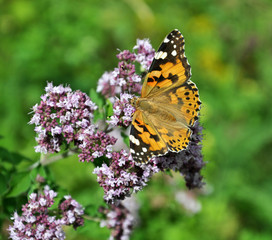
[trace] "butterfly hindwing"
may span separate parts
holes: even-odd
[[[188,80],[181,85],[170,89],[162,94],[168,96],[169,100],[167,100],[169,101],[164,103],[169,110],[170,111],[172,111],[175,116],[175,118],[181,121],[185,118],[186,125],[189,127],[194,125],[194,123],[198,118],[201,103],[199,97],[198,90],[196,86],[192,81]]]
[[[186,128],[179,128],[175,129],[170,127],[171,128],[158,128],[158,132],[159,132],[162,138],[167,144],[168,149],[173,152],[179,152],[187,148],[187,147],[189,143],[191,134],[191,130]]]

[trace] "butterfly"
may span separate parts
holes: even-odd
[[[198,117],[201,103],[196,85],[190,80],[191,74],[191,68],[185,55],[185,41],[180,31],[176,29],[169,33],[161,44],[155,55],[150,68],[147,74],[143,84],[140,97],[133,98],[131,103],[136,109],[133,118],[129,137],[130,143],[130,152],[135,162],[146,163],[153,157],[165,155],[168,151],[175,152],[179,152],[187,148],[190,141],[190,137],[192,133],[191,129]]]

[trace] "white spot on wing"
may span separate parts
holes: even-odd
[[[173,50],[171,54],[174,56],[178,55],[177,54],[176,50]]]
[[[138,139],[137,139],[132,135],[129,136],[130,141],[138,146],[140,145],[140,143]]]
[[[155,59],[161,59],[159,58],[164,59],[167,57],[167,52],[160,51],[155,54]]]
[[[165,59],[167,56],[167,52],[163,52],[163,54],[161,56],[162,59]]]
[[[170,41],[167,37],[164,39],[164,43],[168,43]]]
[[[147,152],[147,148],[143,147],[142,150],[143,152]]]
[[[134,142],[134,138],[135,139],[133,135],[130,135],[129,138],[131,142]]]

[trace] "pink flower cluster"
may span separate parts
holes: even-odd
[[[133,49],[138,51],[135,53],[125,50],[116,55],[120,61],[117,68],[116,67],[113,71],[104,73],[98,82],[97,92],[101,92],[106,98],[109,98],[117,96],[121,93],[127,92],[131,94],[140,94],[141,90],[141,83],[142,77],[136,73],[135,68],[135,63],[138,62],[142,66],[143,70],[148,70],[151,64],[155,54],[155,51],[149,41],[150,40],[137,40],[137,44]]]
[[[97,175],[97,181],[104,190],[104,200],[109,203],[114,203],[127,197],[130,197],[133,192],[137,192],[143,189],[143,188],[154,174],[161,171],[171,170],[179,172],[185,177],[186,186],[190,189],[195,188],[199,188],[203,186],[203,178],[200,172],[205,165],[201,151],[202,128],[197,121],[192,129],[191,141],[187,149],[179,153],[173,153],[169,152],[166,156],[156,157],[155,161],[151,161],[147,164],[139,165],[132,161],[132,157],[124,149],[119,152],[114,152],[110,153],[111,165],[102,164],[102,166],[94,169],[93,173]]]
[[[137,192],[141,190],[147,183],[154,173],[159,172],[159,168],[153,163],[137,166],[132,160],[131,155],[128,155],[124,149],[119,152],[113,152],[111,155],[111,162],[110,166],[104,164],[100,167],[96,167],[93,172],[93,173],[97,175],[97,180],[102,188],[103,187],[105,195],[104,196],[105,201],[109,203],[113,203],[117,201],[115,200],[120,200],[130,196],[133,192]]]
[[[63,216],[62,218],[65,223],[65,225],[72,225],[74,228],[75,229],[78,227],[83,225],[84,223],[84,221],[82,217],[80,217],[84,214],[84,210],[80,204],[76,201],[69,195],[63,197],[66,199],[59,205],[60,212],[61,211]]]
[[[111,153],[112,149],[112,146],[116,143],[117,139],[109,135],[102,131],[90,132],[88,130],[84,130],[82,136],[80,136],[81,143],[78,145],[82,152],[77,156],[79,156],[79,160],[82,162],[86,161],[87,162],[92,161],[96,158],[103,157],[101,156],[106,156]]]
[[[82,216],[84,212],[84,210],[80,204],[74,200],[69,196],[65,196],[65,200],[59,205],[60,211],[58,214],[54,213],[50,208],[54,204],[54,199],[58,194],[52,190],[47,186],[46,186],[43,193],[39,194],[34,193],[30,194],[28,203],[22,206],[22,216],[19,216],[17,212],[15,212],[12,218],[14,224],[8,228],[9,233],[11,239],[15,240],[28,239],[34,240],[45,239],[65,239],[65,234],[61,226],[68,225],[73,225],[75,229],[79,226],[83,225],[83,220]]]
[[[130,94],[126,93],[121,93],[119,98],[116,97],[115,100],[113,107],[113,114],[107,122],[114,126],[120,126],[127,127],[131,124],[133,113],[135,112],[135,108],[130,104],[130,100],[134,97]]]
[[[111,230],[111,235],[109,239],[112,240],[117,239],[124,240],[128,240],[130,237],[132,230],[134,226],[134,221],[135,221],[134,217],[126,207],[121,204],[117,204],[119,205],[111,205],[110,204],[109,209],[102,207],[98,210],[105,216],[106,220],[101,221],[100,225],[101,227],[105,227],[105,226]]]
[[[150,43],[151,42],[147,39],[142,39],[144,40],[138,39],[137,38],[137,42],[136,46],[132,49],[137,50],[136,59],[136,61],[140,63],[143,70],[147,71],[149,68],[154,58],[155,52],[155,51]]]
[[[97,92],[100,92],[113,103],[113,108],[114,114],[108,122],[115,126],[117,125],[126,127],[130,124],[132,119],[132,115],[135,110],[129,103],[129,99],[132,99],[135,95],[139,95],[141,91],[141,86],[142,76],[136,73],[136,63],[140,63],[141,67],[143,71],[147,71],[151,64],[155,54],[155,51],[149,41],[150,40],[144,39],[146,40],[137,40],[137,45],[132,49],[136,50],[136,53],[133,53],[127,50],[121,52],[116,56],[120,61],[117,68],[110,72],[105,72],[99,80],[98,83]]]
[[[48,83],[46,89],[45,87],[46,94],[41,97],[41,102],[33,107],[34,114],[29,124],[36,124],[35,131],[37,134],[36,140],[38,144],[35,148],[36,152],[49,153],[59,152],[62,145],[68,145],[72,143],[80,149],[81,153],[79,156],[80,161],[92,161],[96,158],[107,154],[108,150],[116,141],[116,139],[107,135],[103,132],[97,131],[97,126],[93,124],[93,115],[97,107],[86,94],[80,91],[72,91],[70,87],[57,86],[53,86],[52,83]]]

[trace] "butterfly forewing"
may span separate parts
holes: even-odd
[[[191,69],[184,52],[185,48],[185,43],[184,38],[178,30],[174,30],[168,34],[160,46],[156,53],[150,68],[143,85],[141,97],[145,97],[153,94],[164,89],[171,87],[176,84],[181,84],[191,77]]]
[[[133,123],[131,127],[130,140],[130,151],[134,161],[138,162],[145,163],[153,156],[164,155],[167,151],[167,147],[165,143],[152,124],[148,120],[144,115],[144,113],[140,111],[135,111],[133,118]]]

